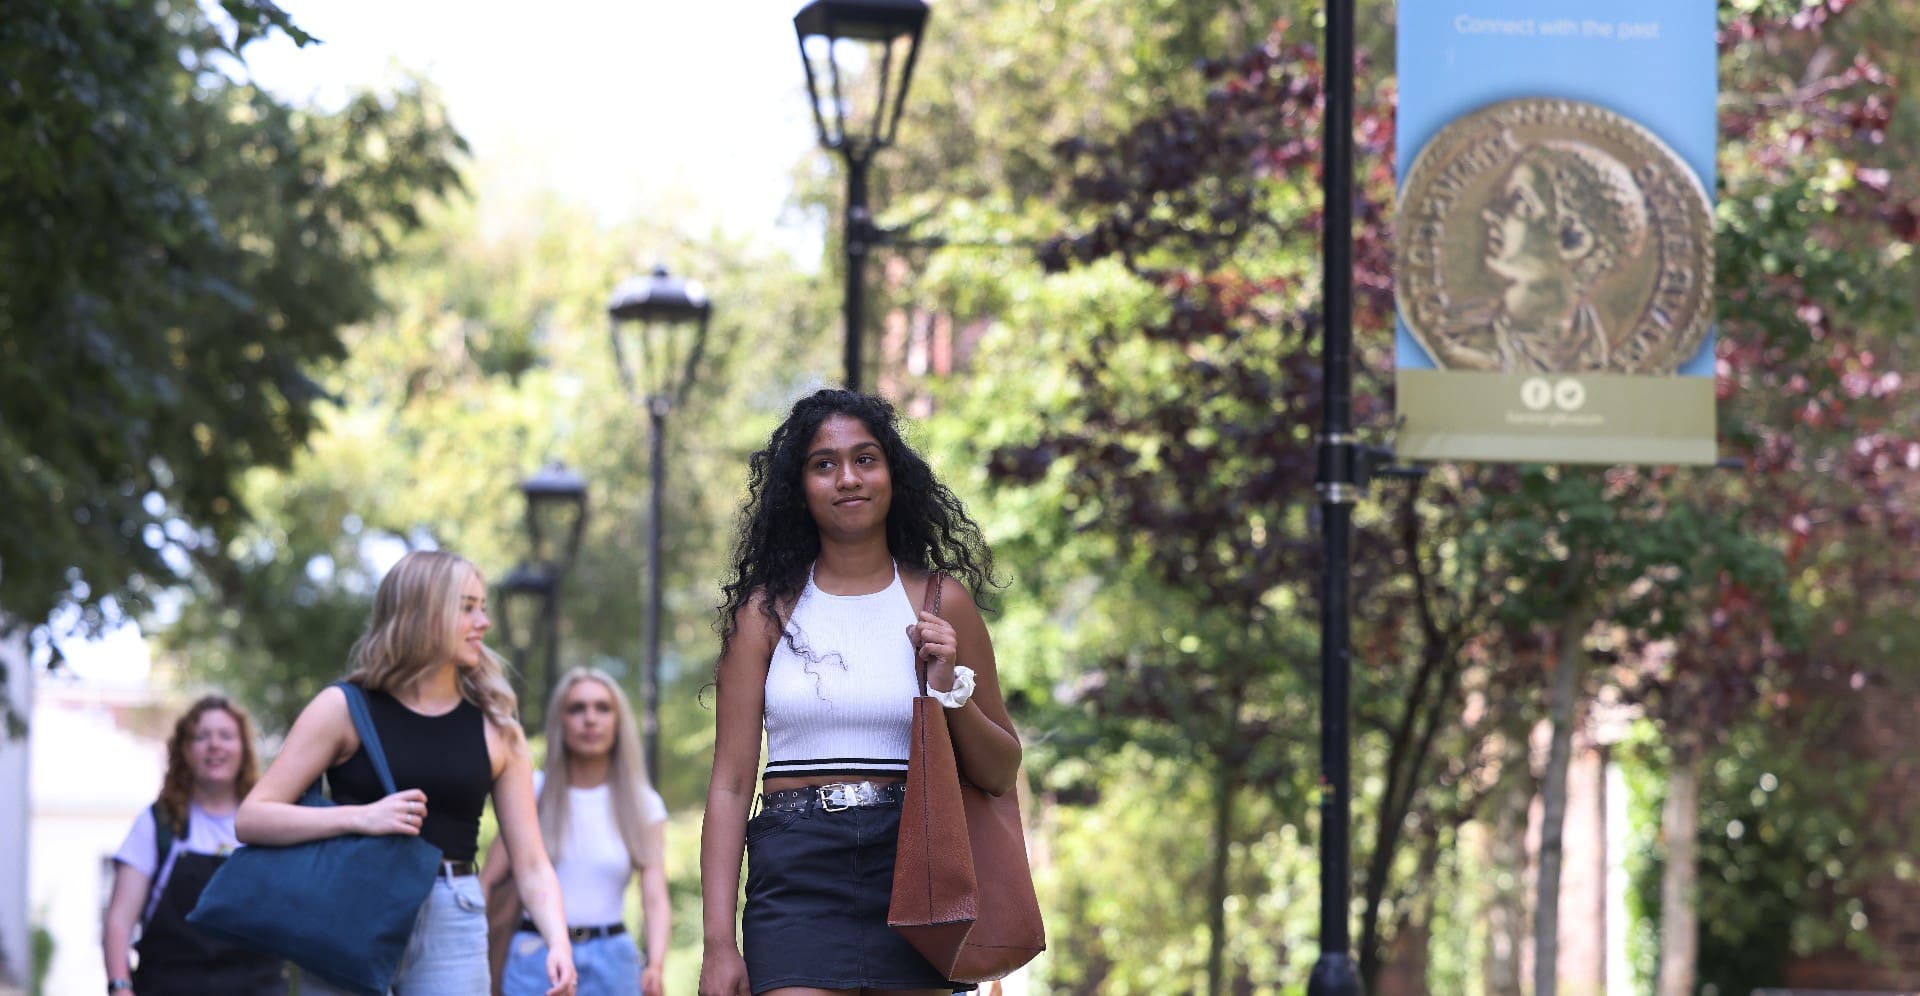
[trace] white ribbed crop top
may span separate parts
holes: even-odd
[[[919,693],[912,646],[905,629],[919,620],[895,567],[893,582],[879,592],[841,597],[820,591],[810,577],[772,654],[765,685],[763,714],[768,746],[764,777],[844,776],[854,780],[869,775],[905,776],[907,768],[912,699]]]

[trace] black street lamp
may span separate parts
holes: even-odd
[[[552,657],[557,656],[557,628],[554,624],[557,604],[554,580],[548,571],[523,563],[517,565],[496,583],[497,622],[514,668],[514,680],[522,706],[523,721],[533,731],[543,727],[545,705],[530,694],[529,688],[551,686]],[[535,645],[541,645],[547,659],[540,668],[546,678],[536,686],[531,680],[531,660]]]
[[[869,214],[867,185],[869,168],[875,151],[893,143],[929,9],[922,0],[813,0],[793,18],[821,146],[840,153],[846,162],[844,349],[846,389],[860,390],[862,337],[864,324],[864,273],[868,248],[882,239]]]
[[[649,276],[629,278],[617,286],[608,305],[611,344],[621,380],[631,399],[645,401],[650,418],[650,510],[648,528],[648,600],[646,616],[645,724],[645,752],[649,775],[658,783],[659,695],[663,493],[666,461],[664,443],[666,416],[673,407],[683,402],[694,380],[707,336],[712,307],[701,285],[669,275],[665,265],[657,265]]]
[[[500,624],[522,684],[521,692],[528,724],[537,731],[542,725],[559,663],[559,607],[562,581],[576,557],[586,521],[586,483],[559,462],[551,462],[518,485],[526,504],[525,527],[530,558],[515,567],[499,584]],[[531,680],[531,652],[537,635],[544,635],[545,653],[540,665],[541,679],[536,683]]]
[[[586,484],[582,478],[558,461],[552,461],[518,485],[526,501],[526,527],[532,560],[537,564],[553,566],[562,574],[570,568],[579,548],[586,519]]]

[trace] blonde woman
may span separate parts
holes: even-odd
[[[253,787],[259,775],[251,724],[245,711],[219,695],[200,698],[177,721],[168,742],[168,763],[159,799],[137,818],[115,857],[115,875],[104,923],[103,948],[109,991],[161,996],[217,992],[246,996],[286,993],[282,961],[209,938],[184,920],[211,876],[239,844],[234,825],[240,799]],[[132,968],[135,929],[140,928],[138,968]]]
[[[659,795],[648,783],[636,724],[626,696],[611,676],[597,669],[575,668],[563,675],[556,686],[546,728],[546,763],[536,783],[540,827],[561,886],[582,996],[661,996],[663,967],[669,936],[668,886],[662,858],[666,809]],[[546,947],[530,923],[523,921],[508,946],[501,987],[504,996],[537,996]],[[625,892],[637,872],[642,902],[645,955],[642,959],[624,924]],[[489,891],[503,884],[513,870],[509,852],[496,840],[489,855],[482,881]]]
[[[399,791],[386,796],[355,729],[343,691],[325,688],[298,717],[277,758],[239,808],[236,830],[244,843],[285,845],[349,833],[417,835],[439,847],[445,859],[440,877],[419,910],[411,940],[391,986],[393,996],[485,993],[489,984],[483,899],[474,866],[481,811],[491,793],[507,849],[519,869],[519,895],[550,946],[546,967],[549,995],[566,996],[574,992],[575,978],[558,885],[541,840],[527,747],[501,660],[482,642],[489,627],[484,580],[473,564],[448,552],[416,551],[403,556],[380,583],[367,629],[352,649],[353,670],[347,680],[363,690]],[[324,772],[335,807],[303,807],[295,801]]]

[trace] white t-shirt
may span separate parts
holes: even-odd
[[[155,825],[151,807],[142,809],[113,859],[139,871],[153,879],[151,894],[155,901],[163,891],[171,872],[174,856],[181,851],[212,855],[226,855],[241,846],[234,831],[235,813],[213,814],[189,800],[187,833],[184,838],[174,837],[171,854],[156,854]],[[143,920],[151,914],[151,901],[143,911]]]
[[[562,893],[567,922],[570,927],[598,927],[624,922],[625,892],[632,875],[631,861],[613,816],[610,784],[589,788],[567,788],[570,814],[555,871]],[[644,817],[650,824],[664,822],[668,815],[662,798],[652,788],[645,789],[641,802]],[[535,772],[536,794],[544,788],[544,772]]]

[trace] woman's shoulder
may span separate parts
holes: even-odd
[[[312,731],[314,724],[323,724],[326,730],[337,736],[343,733],[353,733],[353,723],[346,693],[336,684],[329,684],[314,695],[295,722],[294,733],[306,733]]]
[[[663,798],[657,790],[651,785],[643,785],[641,793],[641,806],[647,822],[652,823],[664,822],[668,817],[668,811]]]
[[[358,682],[331,682],[319,690],[310,702],[309,708],[320,708],[332,712],[346,713],[349,707],[346,688],[350,686],[364,698],[371,698],[379,693],[367,689]]]
[[[781,600],[776,598],[764,584],[755,587],[735,611],[733,617],[733,631],[736,635],[747,634],[764,639],[770,644],[778,637],[778,630],[769,614],[769,607],[782,619],[788,618],[792,611],[794,599]]]
[[[972,606],[974,595],[972,589],[961,579],[949,573],[906,565],[901,565],[900,570],[903,585],[910,596],[916,596],[915,605],[926,605],[930,603],[931,586],[935,578],[939,579],[940,588],[938,594],[939,604],[943,613],[951,606],[961,603]]]

